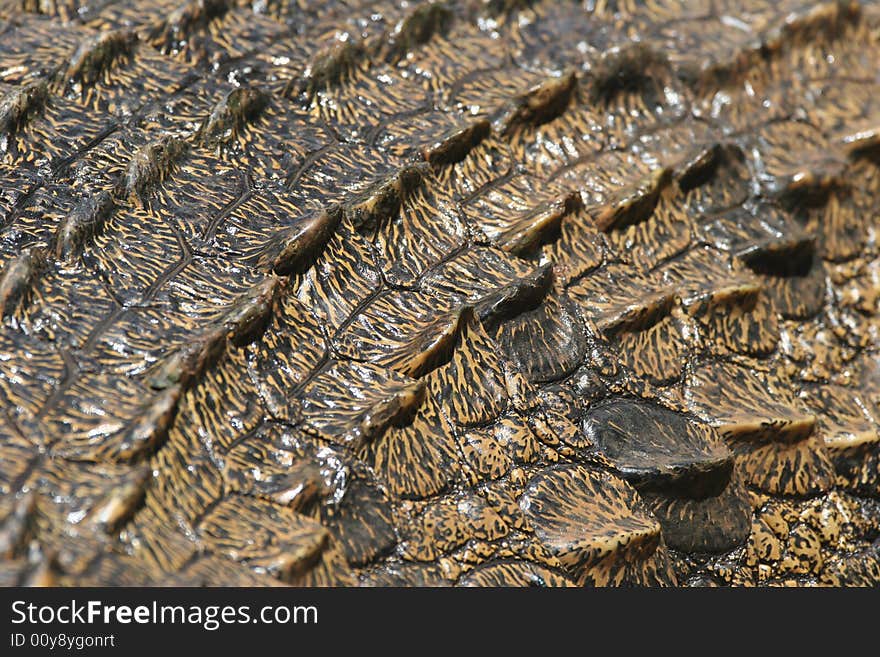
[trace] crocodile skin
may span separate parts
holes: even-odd
[[[0,583],[38,585],[873,585],[880,583],[880,9],[875,3],[756,0],[362,2],[358,0],[147,0],[0,0]]]

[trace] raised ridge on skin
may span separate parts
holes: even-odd
[[[401,168],[389,176],[369,184],[362,190],[350,195],[342,207],[343,214],[355,229],[361,231],[370,231],[383,219],[396,213],[406,196],[422,181],[424,166],[415,165]]]
[[[169,388],[178,383],[188,385],[202,373],[225,349],[227,339],[236,346],[242,346],[253,340],[261,332],[271,313],[273,301],[282,283],[279,278],[269,277],[253,288],[249,292],[223,311],[203,332],[171,354],[159,364],[155,372],[149,376],[149,386],[158,390]]]
[[[169,175],[170,171],[178,159],[185,154],[187,147],[184,141],[171,137],[166,137],[142,146],[134,154],[119,185],[121,194],[131,200],[141,200],[151,188],[162,182]]]
[[[54,449],[54,454],[72,460],[107,462],[140,462],[161,446],[166,439],[175,415],[183,387],[178,384],[169,387],[156,394],[128,424],[122,426],[116,431],[111,431],[100,441],[93,435],[86,440],[69,440]]]
[[[691,552],[717,552],[732,549],[741,544],[749,534],[751,509],[743,489],[734,473],[734,457],[715,432],[705,426],[689,423],[684,417],[651,406],[624,401],[601,407],[586,419],[584,429],[616,467],[620,476],[635,486],[660,522],[669,546]]]
[[[436,34],[442,34],[446,32],[454,20],[454,14],[450,2],[430,0],[419,4],[404,18],[396,24],[382,45],[386,60],[394,62],[405,56],[407,52],[427,42]]]
[[[69,260],[79,256],[85,243],[99,233],[110,214],[114,211],[115,205],[111,195],[105,192],[101,192],[95,196],[84,199],[74,207],[73,211],[64,218],[58,227],[53,251],[56,258],[60,260]]]
[[[149,31],[148,36],[151,43],[161,51],[167,53],[175,53],[187,45],[187,41],[195,31],[206,26],[213,19],[221,17],[230,10],[233,4],[227,0],[185,0],[173,9],[159,24]]]
[[[0,102],[0,133],[8,135],[29,119],[31,115],[40,111],[48,96],[48,84],[43,80],[34,80],[10,91]]]
[[[449,134],[430,145],[423,148],[423,158],[434,167],[454,164],[462,160],[472,148],[479,144],[489,133],[491,128],[490,122],[484,119],[466,125],[462,128],[457,127]]]
[[[578,80],[575,72],[571,71],[558,78],[552,78],[539,84],[517,96],[501,114],[493,120],[493,126],[496,131],[504,135],[508,134],[522,124],[538,124],[546,122],[556,117],[564,111],[573,93]]]
[[[314,259],[322,251],[340,223],[342,216],[340,209],[334,208],[328,211],[320,211],[306,217],[297,225],[277,235],[265,246],[261,259],[278,275],[300,274],[313,265]]]
[[[618,518],[614,511],[618,505],[627,506],[626,498],[634,496],[634,490],[622,482],[604,473],[595,473],[581,466],[554,468],[532,480],[520,503],[536,527],[537,534],[580,585],[607,585],[626,581],[627,571],[644,569],[648,579],[655,585],[671,584],[660,532],[660,526],[640,508],[632,508]]]
[[[232,90],[221,99],[205,119],[196,136],[197,141],[208,147],[216,147],[235,139],[238,133],[246,123],[256,118],[269,102],[268,96],[261,90],[257,88],[238,87]]]
[[[295,91],[301,91],[311,96],[317,92],[344,81],[363,56],[365,51],[364,46],[351,40],[345,40],[328,46],[315,54],[303,74],[303,80],[300,88]]]
[[[11,259],[7,262],[0,276],[0,316],[11,315],[18,305],[24,302],[31,286],[45,263],[45,254],[40,248],[36,247],[30,249]]]
[[[64,86],[83,85],[90,85],[96,82],[101,74],[113,65],[116,59],[129,54],[137,39],[133,32],[124,30],[112,32],[104,32],[84,41],[73,55],[62,76]]]

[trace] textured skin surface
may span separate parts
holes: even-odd
[[[0,582],[5,584],[410,585],[875,585],[880,582],[880,249],[880,11],[875,3],[711,0],[638,2],[328,2],[0,0]]]

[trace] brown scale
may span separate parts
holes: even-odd
[[[4,48],[0,57],[0,81],[16,84],[28,79],[53,75],[76,49],[80,42],[94,33],[75,24],[69,24],[62,26],[56,21],[33,15],[17,14],[14,19],[4,26],[3,31]]]
[[[780,326],[780,351],[789,362],[787,368],[795,378],[808,382],[817,382],[828,381],[836,384],[847,385],[853,383],[853,372],[842,366],[851,363],[857,352],[840,340],[830,326],[827,317],[822,316],[810,322],[800,323],[794,321],[782,322]]]
[[[694,249],[688,255],[661,269],[662,278],[676,286],[683,309],[694,322],[698,345],[717,353],[733,352],[761,356],[773,352],[779,339],[779,326],[776,313],[764,288],[755,276],[741,268],[729,268],[716,251]]]
[[[790,50],[779,62],[779,68],[775,72],[777,77],[789,76],[791,71],[800,70],[807,72],[805,79],[813,82],[826,81],[834,77],[836,70],[843,69],[848,71],[847,78],[852,81],[861,80],[868,82],[875,78],[875,72],[870,60],[871,50],[876,42],[876,35],[871,34],[870,20],[866,20],[870,9],[869,5],[863,4],[858,8],[863,17],[854,21],[844,22],[836,38],[818,38],[810,42],[801,43],[798,48]],[[850,86],[844,81],[843,86]]]
[[[150,208],[155,210],[181,230],[188,240],[200,241],[212,238],[229,209],[246,193],[246,180],[243,175],[214,155],[204,155],[200,152],[192,152],[175,173],[172,179],[153,190],[148,202]],[[206,171],[212,171],[213,179],[205,180],[202,176]]]
[[[531,463],[539,460],[542,450],[535,432],[517,415],[511,415],[500,419],[490,427],[470,430],[462,434],[459,439],[460,452],[467,467],[467,474],[470,485],[497,480],[509,474],[515,463]],[[510,515],[509,505],[502,515]]]
[[[238,170],[246,170],[257,179],[285,179],[291,170],[309,155],[331,141],[330,132],[321,128],[305,129],[299,126],[309,121],[305,112],[284,106],[271,98],[260,87],[249,86],[230,89],[202,118],[195,140],[206,150],[218,155]]]
[[[656,206],[648,217],[642,221],[607,231],[609,247],[619,260],[636,270],[649,270],[683,252],[691,245],[693,222],[681,208],[673,190],[669,189],[659,198]]]
[[[509,45],[514,61],[523,68],[551,74],[557,74],[583,57],[592,55],[616,38],[624,38],[620,30],[601,21],[593,20],[588,12],[579,7],[573,7],[564,3],[526,3],[516,19],[505,19],[503,15],[499,17],[501,39]]]
[[[5,139],[2,149],[3,163],[15,167],[37,169],[50,165],[56,166],[72,154],[86,150],[106,133],[113,124],[104,116],[60,97],[51,96],[45,79],[35,79],[0,93],[0,126]]]
[[[285,32],[283,25],[267,17],[234,7],[235,3],[222,0],[201,1],[197,0],[161,0],[155,14],[145,13],[136,3],[126,2],[117,4],[108,10],[91,17],[88,24],[100,28],[124,25],[134,27],[145,41],[162,53],[187,63],[206,67],[216,66],[228,59],[246,54],[257,48],[262,39],[270,39]]]
[[[409,71],[413,79],[419,82],[428,91],[432,93],[448,92],[463,85],[480,72],[487,72],[502,68],[507,62],[508,45],[505,41],[486,32],[477,32],[461,23],[456,23],[445,36],[439,36],[420,49],[414,52],[405,60],[398,64]]]
[[[577,209],[579,202],[578,196],[563,187],[545,183],[524,174],[503,179],[463,205],[464,214],[471,224],[479,226],[488,241],[507,251],[517,254],[527,253],[542,245],[558,230],[563,217]]]
[[[117,307],[117,302],[94,276],[83,267],[72,269],[60,269],[50,270],[35,280],[32,287],[32,298],[30,304],[18,308],[11,319],[26,331],[49,341],[57,341],[75,348],[82,346],[102,316],[107,315]],[[87,311],[79,300],[90,297],[91,309]],[[69,294],[60,291],[68,288]]]
[[[526,127],[514,131],[510,138],[511,146],[518,159],[526,168],[542,178],[549,178],[562,167],[573,165],[580,160],[595,156],[605,146],[604,137],[596,110],[575,96],[567,109],[556,118],[536,126]]]
[[[4,418],[2,425],[2,443],[4,452],[7,456],[0,471],[0,490],[3,494],[3,506],[4,522],[13,519],[11,515],[16,505],[14,496],[20,487],[22,481],[26,479],[37,460],[34,453],[38,442],[26,436],[12,418]],[[8,557],[15,551],[9,542],[4,547],[4,555]],[[25,527],[21,522],[15,521],[15,527]],[[4,541],[11,540],[4,533]],[[18,529],[16,535],[22,530]]]
[[[112,536],[131,518],[141,505],[147,485],[152,476],[148,468],[142,465],[136,468],[68,462],[58,459],[47,465],[45,469],[31,477],[31,485],[38,495],[36,525],[47,524],[39,534],[48,534],[61,528],[72,538],[81,535],[84,545],[72,545],[69,555],[59,555],[62,562],[80,560],[90,552],[99,551],[103,536]],[[67,482],[76,480],[81,482],[74,497],[60,498],[54,493]],[[58,545],[61,537],[56,536],[54,542]]]
[[[286,275],[311,263],[329,238],[338,217],[321,213],[302,213],[290,192],[279,185],[271,184],[256,190],[249,190],[218,213],[193,241],[197,243],[202,251],[236,261],[249,268]]]
[[[799,203],[810,203],[814,198],[818,201],[842,176],[843,162],[815,127],[795,121],[783,121],[770,124],[756,132],[752,148],[757,155],[756,169],[768,195],[779,198],[784,205],[791,205],[794,198]],[[796,156],[789,146],[793,140],[802,145]]]
[[[803,220],[810,232],[817,235],[818,249],[819,255],[827,261],[836,262],[846,261],[858,256],[865,248],[868,237],[864,232],[863,217],[869,216],[872,211],[872,200],[861,193],[859,189],[844,188],[831,194],[826,204],[818,208],[806,208],[802,210],[804,216]]]
[[[398,560],[390,561],[377,568],[363,571],[361,581],[362,585],[369,586],[447,587],[452,585],[452,581],[441,566],[437,564],[427,564]]]
[[[195,558],[178,573],[170,575],[167,580],[168,585],[179,586],[208,586],[212,587],[221,586],[223,581],[234,581],[236,586],[273,586],[283,584],[269,575],[258,572],[245,565],[232,562],[225,557],[213,554],[207,554]],[[95,581],[101,581],[100,577]]]
[[[704,184],[718,165],[723,156],[723,146],[716,141],[717,137],[709,122],[699,121],[684,123],[680,122],[667,126],[656,126],[644,132],[630,144],[629,149],[655,168],[667,167],[671,169],[674,177],[683,191],[689,191],[695,187]]]
[[[751,173],[745,152],[734,144],[721,142],[715,145],[707,151],[708,157],[702,170],[696,171],[694,176],[689,180],[680,180],[679,185],[688,192],[684,201],[685,208],[690,215],[698,219],[705,217],[704,221],[708,221],[710,217],[741,205],[750,197],[752,184]]]
[[[465,225],[454,202],[434,178],[428,177],[402,201],[399,212],[394,215],[383,225],[378,228],[375,241],[382,257],[382,269],[385,279],[394,286],[411,285],[414,281],[465,245],[467,235]]]
[[[181,138],[190,138],[201,128],[206,119],[223,99],[226,94],[232,90],[232,86],[225,80],[195,79],[181,90],[143,108],[139,113],[139,125],[146,133]]]
[[[7,268],[10,284],[15,279],[25,275],[22,258],[28,253],[28,275],[32,282],[38,274],[45,271],[47,262],[52,260],[50,252],[57,244],[56,236],[66,220],[80,208],[88,214],[92,202],[72,193],[65,186],[52,186],[34,190],[27,200],[10,213],[8,225],[3,233],[4,248],[3,253],[4,268]],[[14,277],[11,270],[13,258],[20,262],[18,275]],[[6,314],[13,309],[9,307]]]
[[[17,204],[24,202],[28,195],[36,189],[39,180],[34,173],[17,167],[13,167],[5,164],[0,164],[0,180],[2,180],[2,193],[0,193],[0,219],[4,226],[13,220]]]
[[[804,231],[790,212],[775,206],[762,204],[748,210],[741,207],[718,214],[708,219],[699,230],[712,246],[735,255],[740,262],[758,276],[777,311],[784,317],[805,320],[819,312],[825,299],[826,279],[826,266],[817,254],[815,238]],[[745,217],[750,214],[755,217],[752,221]]]
[[[278,304],[265,331],[260,338],[246,347],[247,375],[267,414],[278,420],[291,421],[299,418],[299,405],[290,397],[289,385],[303,385],[329,352],[316,317],[291,295],[284,295]]]
[[[589,214],[582,209],[564,216],[560,222],[558,239],[542,247],[542,256],[554,264],[554,276],[563,284],[567,286],[602,264],[606,251],[607,241],[603,234],[597,231]]]
[[[152,457],[150,465],[160,472],[147,490],[144,502],[145,510],[151,511],[171,525],[193,528],[203,516],[224,495],[224,481],[219,467],[210,454],[197,427],[181,424],[172,428],[166,444]],[[173,498],[178,502],[172,503]]]
[[[863,339],[856,343],[864,346],[865,337],[870,340],[877,336],[876,313],[880,296],[880,287],[878,283],[880,271],[880,260],[875,256],[871,261],[855,261],[846,266],[837,266],[831,269],[832,283],[834,287],[835,295],[844,313],[853,318],[857,318],[858,326],[857,330],[863,333]]]
[[[60,70],[54,80],[53,91],[63,97],[81,104],[91,109],[122,117],[130,116],[156,97],[176,90],[187,75],[187,69],[168,61],[148,45],[142,43],[134,32],[123,30],[100,32],[82,41],[69,56],[67,67]]]
[[[451,167],[444,167],[435,172],[440,184],[449,188],[454,199],[465,201],[505,179],[513,173],[514,162],[509,143],[496,135],[490,134],[468,152],[462,160]]]
[[[347,144],[335,144],[331,142],[293,163],[286,180],[287,185],[305,206],[329,206],[356,192],[368,201],[377,187],[381,188],[400,172],[395,166],[398,161],[376,148],[357,143]]]
[[[230,350],[226,359],[221,363],[207,371],[201,383],[182,399],[175,418],[186,418],[182,421],[197,432],[210,450],[228,449],[240,436],[253,430],[262,422],[265,410],[259,399],[254,397],[247,374],[246,355],[242,350]]]
[[[857,349],[870,348],[876,341],[879,329],[876,312],[878,301],[878,261],[876,257],[868,263],[862,261],[854,261],[843,266],[835,266],[831,271],[833,291],[837,307],[829,310],[830,323],[836,337],[844,346]]]
[[[717,428],[739,458],[738,463],[748,484],[773,494],[807,495],[828,491],[833,483],[833,468],[827,451],[815,432],[816,416],[807,412],[785,387],[785,378],[773,371],[762,373],[733,365],[703,366],[696,371],[685,392],[690,409]]]
[[[148,144],[152,135],[136,128],[123,128],[112,132],[62,169],[62,180],[76,191],[96,195],[102,191],[111,194],[120,186],[120,191],[124,191],[120,185],[140,149]]]
[[[849,30],[858,17],[835,3],[821,3],[815,7],[794,1],[783,7],[761,5],[757,7],[728,6],[719,8],[715,16],[698,22],[697,40],[706,39],[701,48],[694,49],[688,41],[678,44],[667,41],[675,52],[672,60],[680,60],[682,68],[696,81],[701,92],[707,97],[705,107],[713,115],[722,116],[738,129],[748,128],[767,118],[781,118],[791,113],[792,102],[797,103],[797,90],[792,88],[801,82],[798,73],[811,67],[798,60],[798,56],[827,44],[845,44],[851,36]],[[795,65],[789,68],[791,59]]]
[[[206,548],[235,560],[243,562],[258,570],[263,570],[283,580],[288,580],[308,569],[319,558],[329,539],[326,529],[316,522],[287,509],[259,499],[230,496],[211,509],[199,526]],[[260,518],[259,523],[242,522],[241,518]]]
[[[815,583],[840,586],[870,581],[872,564],[869,560],[856,567],[852,554],[864,551],[864,540],[862,532],[866,529],[859,505],[855,498],[833,492],[826,496],[803,501],[760,501],[753,522],[752,534],[746,546],[745,564],[755,570],[759,584],[781,584],[794,581],[803,576],[811,576]]]
[[[435,298],[422,292],[402,292],[390,291],[374,299],[364,311],[351,318],[351,322],[335,341],[335,349],[345,357],[367,361],[396,370],[409,376],[418,377],[444,363],[473,311],[467,307],[451,307],[443,314]],[[406,308],[407,315],[401,318],[400,307]]]
[[[620,147],[625,145],[641,132],[682,119],[689,107],[690,93],[672,75],[668,60],[650,46],[629,42],[624,45],[612,47],[598,55],[593,62],[587,81],[588,88],[586,95],[592,105],[602,108],[598,120],[608,144],[612,147]]]
[[[361,363],[331,362],[303,388],[301,400],[304,429],[311,434],[336,444],[347,445],[357,448],[381,435],[389,426],[404,422],[413,415],[425,397],[425,384],[408,378],[389,370]]]
[[[836,386],[827,386],[817,389],[806,389],[803,396],[807,404],[816,409],[820,419],[818,427],[835,467],[838,486],[863,495],[875,495],[880,483],[877,475],[880,456],[880,435],[878,431],[878,420],[871,407],[871,400],[849,389]]]
[[[370,474],[351,472],[349,476],[344,497],[336,504],[327,506],[322,509],[321,520],[330,530],[337,540],[346,563],[355,566],[371,563],[393,550],[398,542],[390,500],[386,492],[375,483]]]
[[[481,319],[492,320],[511,316],[510,308],[525,304],[534,303],[544,297],[552,280],[552,274],[546,264],[538,266],[534,263],[523,260],[495,248],[473,247],[459,254],[438,266],[424,277],[422,284],[423,289],[438,298],[439,302],[472,304]]]
[[[665,552],[660,526],[641,505],[634,490],[622,481],[607,474],[598,474],[580,466],[568,466],[551,469],[532,479],[520,503],[535,528],[536,535],[580,585],[619,585],[634,581],[649,582],[655,585],[675,583]]]
[[[228,490],[244,495],[260,497],[303,513],[311,513],[317,506],[337,494],[342,477],[340,457],[329,450],[322,450],[320,457],[317,452],[319,448],[311,442],[305,434],[264,421],[257,428],[241,432],[234,443],[227,448],[218,448],[219,459],[223,467],[223,474]]]
[[[294,278],[294,294],[298,301],[312,312],[316,318],[332,330],[338,329],[359,306],[380,290],[381,281],[379,273],[375,267],[367,239],[355,233],[347,234],[338,231],[330,240],[312,268]]]
[[[179,233],[174,230],[174,226],[165,223],[155,213],[135,208],[130,210],[115,213],[104,222],[101,233],[83,249],[83,258],[114,292],[117,298],[126,302],[138,301],[150,296],[151,288],[165,273],[168,263],[179,261],[185,257],[187,248],[181,246]],[[136,236],[148,229],[154,238],[148,242],[139,241]]]
[[[78,18],[83,10],[88,10],[88,3],[81,0],[27,0],[23,2],[13,3],[19,5],[15,8],[22,11],[49,17],[60,19],[66,23],[74,20]]]
[[[393,116],[369,133],[366,138],[370,144],[379,147],[403,161],[424,159],[435,167],[445,164],[452,164],[462,160],[474,146],[488,136],[490,129],[489,121],[482,119],[473,120],[466,116],[454,116],[440,110],[425,107]]]
[[[453,430],[449,422],[441,412],[438,404],[432,395],[428,395],[416,413],[411,424],[401,427],[392,427],[379,438],[364,447],[364,461],[371,465],[381,480],[387,483],[390,493],[399,499],[424,499],[432,497],[457,481],[461,467]]]
[[[472,3],[459,14],[443,5],[241,2],[118,2],[77,13],[77,2],[24,3],[0,29],[0,222],[0,395],[10,411],[1,418],[0,580],[18,584],[650,584],[873,584],[880,576],[873,551],[880,512],[875,500],[877,384],[876,112],[871,99],[878,35],[876,10],[843,3],[691,2],[570,4]],[[757,514],[749,524],[745,495]]]
[[[508,402],[506,383],[502,375],[497,350],[478,319],[472,312],[464,316],[458,342],[448,362],[426,377],[426,384],[430,392],[435,395],[447,416],[455,423],[461,426],[481,424],[492,421],[504,411]]]
[[[163,392],[150,394],[143,388],[124,378],[106,381],[80,377],[66,392],[65,396],[52,400],[55,407],[46,412],[43,421],[47,432],[58,432],[65,437],[53,447],[53,454],[74,460],[102,462],[131,462],[140,461],[161,446],[167,436],[181,397],[180,386],[172,386]],[[92,421],[92,416],[99,416],[100,422]],[[104,411],[104,404],[113,411]],[[89,397],[97,392],[101,397]]]
[[[178,522],[169,522],[168,516],[152,508],[144,508],[138,512],[132,520],[120,533],[120,542],[129,547],[130,552],[137,562],[145,564],[153,574],[153,578],[163,577],[175,572],[179,572],[181,568],[198,554],[201,549],[200,544],[193,540],[192,528]]]
[[[586,349],[583,326],[572,302],[564,292],[559,292],[548,298],[533,310],[524,312],[515,318],[499,325],[495,337],[500,347],[517,367],[533,382],[545,382],[562,378],[575,370],[583,359]]]
[[[154,390],[163,390],[178,384],[188,388],[193,386],[205,372],[221,361],[228,351],[239,349],[254,341],[264,331],[276,298],[282,286],[278,279],[270,277],[251,287],[240,291],[240,295],[225,306],[213,309],[203,320],[207,320],[201,326],[193,327],[187,341],[168,350],[141,379]]]
[[[616,266],[585,278],[569,288],[569,292],[584,314],[587,324],[609,341],[623,363],[637,374],[656,382],[667,382],[680,376],[683,356],[686,346],[680,315],[675,306],[675,288],[655,276],[634,276],[622,275],[627,269]]]
[[[312,99],[310,113],[318,120],[324,122],[346,141],[363,141],[372,133],[380,131],[383,125],[397,116],[408,116],[430,107],[418,85],[407,79],[391,66],[376,68],[365,65],[350,73],[342,83],[325,90],[319,90]]]
[[[878,132],[880,128],[880,110],[875,101],[878,84],[869,81],[847,81],[831,83],[814,91],[816,102],[808,115],[809,120],[826,134],[833,145],[844,148],[847,153],[854,154],[868,152],[880,143]]]

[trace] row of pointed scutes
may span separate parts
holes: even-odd
[[[533,583],[565,583],[560,568],[578,583],[658,584],[674,582],[658,523],[627,482],[598,470],[576,469],[575,487],[584,484],[577,500],[586,510],[567,509],[573,529],[592,552],[581,562],[559,550],[551,531],[541,531],[558,511],[535,501],[543,477],[556,477],[553,462],[572,452],[572,445],[587,448],[591,443],[566,418],[548,412],[545,419],[534,419],[535,394],[516,365],[489,335],[484,324],[468,304],[466,311],[452,315],[448,339],[431,368],[419,373],[403,358],[387,360],[389,352],[407,350],[411,344],[435,345],[438,340],[413,340],[409,332],[386,326],[399,337],[375,356],[402,373],[385,370],[387,377],[402,382],[416,375],[425,386],[424,399],[404,418],[402,414],[368,439],[353,444],[410,519],[403,527],[398,556],[371,567],[365,576],[368,583],[391,582],[415,584],[447,580],[460,571],[459,584],[489,583],[502,576]],[[328,400],[315,418],[345,418],[347,425],[364,416],[363,403],[379,400],[383,407],[391,405],[386,394],[369,397],[352,381],[347,386],[357,392],[347,397],[323,384],[315,398]],[[357,333],[365,340],[370,326],[380,327],[394,304],[433,317],[417,293],[396,293],[374,310],[366,309]],[[374,374],[379,368],[361,363],[337,364],[325,370],[335,378],[354,376],[362,366]],[[595,524],[581,528],[579,512],[595,517]],[[472,570],[476,553],[490,558],[486,565]],[[506,537],[511,546],[523,544],[520,552],[498,543]],[[511,504],[517,494],[525,519]],[[461,493],[462,487],[477,487],[478,495]],[[532,410],[533,421],[526,422],[519,412]],[[498,328],[515,321],[520,315],[497,323]],[[304,413],[308,433],[311,410]],[[328,428],[325,424],[322,437],[331,440]],[[347,428],[335,435],[349,436]],[[463,297],[473,304],[477,297]],[[428,575],[436,565],[441,571]],[[524,315],[542,312],[539,308]]]
[[[638,375],[654,383],[664,384],[679,380],[691,353],[719,355],[737,354],[762,356],[775,350],[779,335],[776,312],[760,281],[750,272],[741,267],[729,267],[710,249],[698,249],[651,272],[634,274],[628,265],[611,264],[585,276],[568,287],[568,292],[585,318],[588,330],[614,347],[621,362]]]
[[[518,260],[499,250],[476,247],[466,251],[446,262],[438,270],[428,272],[421,291],[389,290],[382,293],[354,316],[335,341],[338,352],[346,357],[369,361],[417,377],[444,363],[470,315],[478,316],[487,332],[496,339],[503,352],[533,381],[545,381],[563,378],[579,365],[585,350],[583,326],[564,292],[553,285],[553,272],[546,266],[537,266]]]
[[[375,470],[394,497],[401,499],[424,499],[448,489],[459,478],[460,460],[456,427],[484,426],[492,423],[511,406],[511,396],[516,397],[515,374],[499,360],[497,351],[470,303],[445,316],[436,312],[437,299],[414,293],[399,293],[378,298],[360,314],[336,342],[341,352],[367,358],[374,362],[331,361],[302,389],[303,430],[330,442],[352,448]],[[409,313],[400,325],[385,322],[385,317],[399,319],[402,307]],[[373,329],[384,332],[379,341]]]

